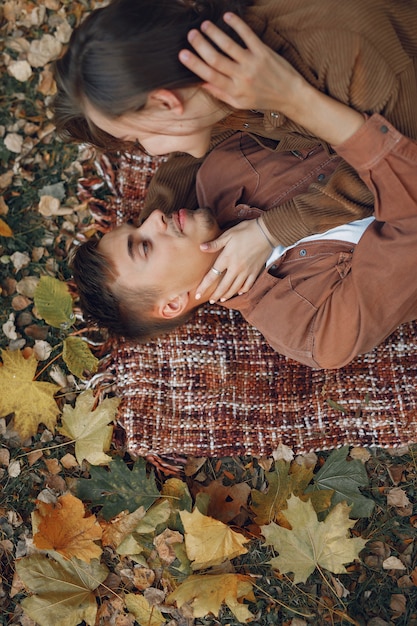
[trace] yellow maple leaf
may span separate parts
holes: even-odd
[[[120,398],[105,398],[94,411],[92,410],[95,403],[95,399],[92,390],[87,390],[79,395],[76,402],[75,408],[68,404],[64,405],[62,417],[62,427],[58,429],[61,434],[75,440],[75,455],[79,464],[85,459],[93,465],[99,465],[108,464],[112,458],[104,453],[110,448],[113,426],[108,424],[114,420],[117,408],[120,402]]]
[[[33,595],[24,599],[21,604],[26,614],[41,626],[48,626],[52,625],[68,626],[81,623],[95,624],[97,612],[97,603],[94,591],[105,579],[110,571],[96,559],[87,564],[76,559],[67,560],[55,553],[52,558],[41,554],[36,554],[21,559],[16,562],[16,570],[26,587]]]
[[[75,557],[83,561],[88,562],[95,558],[100,558],[103,549],[93,541],[101,539],[102,530],[94,515],[84,518],[85,510],[82,501],[70,494],[66,494],[58,498],[56,505],[37,501],[38,509],[32,513],[33,537],[34,543],[37,548],[45,550],[53,550],[67,558]]]
[[[355,524],[355,520],[349,519],[350,508],[345,502],[337,504],[331,511],[324,522],[319,522],[311,501],[304,502],[293,495],[288,501],[288,507],[284,513],[291,526],[290,530],[277,525],[273,522],[261,527],[262,533],[266,540],[266,545],[273,545],[280,555],[270,561],[271,565],[282,573],[294,572],[294,583],[305,582],[316,567],[322,567],[333,573],[346,573],[344,564],[352,562],[363,548],[366,541],[360,538],[350,538],[348,530]]]
[[[248,577],[237,574],[220,574],[218,575],[191,575],[172,593],[166,598],[169,603],[175,602],[179,608],[185,603],[189,603],[193,610],[194,618],[203,617],[211,613],[217,617],[221,606],[224,602],[240,622],[244,623],[254,617],[246,605],[242,603],[243,598],[254,602],[252,584]]]
[[[129,612],[133,614],[137,622],[142,626],[161,626],[167,622],[157,607],[152,606],[144,596],[137,594],[129,594],[125,596],[125,602]]]
[[[34,381],[37,365],[37,359],[32,355],[29,359],[25,359],[20,351],[14,351],[2,350],[3,367],[0,367],[0,415],[4,416],[10,413],[15,413],[14,425],[21,438],[25,439],[36,434],[39,424],[43,423],[48,429],[53,430],[60,411],[53,397],[61,387],[52,383]]]
[[[220,564],[228,559],[232,559],[247,552],[247,549],[243,547],[243,544],[249,541],[242,534],[234,532],[226,524],[207,516],[202,515],[197,508],[191,513],[184,511],[179,512],[185,532],[185,545],[188,558],[192,562],[191,566],[193,570],[205,569]]]

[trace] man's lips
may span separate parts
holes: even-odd
[[[183,233],[185,223],[186,219],[186,210],[181,208],[178,212],[174,212],[172,215],[172,219],[175,229],[181,233]]]

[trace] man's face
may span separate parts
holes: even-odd
[[[146,288],[156,288],[161,291],[161,295],[168,298],[174,297],[180,293],[191,292],[192,307],[199,303],[194,300],[195,290],[205,274],[213,265],[216,255],[202,252],[199,247],[201,243],[215,239],[221,232],[214,217],[208,209],[199,209],[192,211],[183,209],[167,217],[159,210],[155,210],[139,228],[126,224],[104,235],[99,244],[99,249],[112,263],[116,271],[117,277],[111,288],[116,296],[121,288],[134,291]]]

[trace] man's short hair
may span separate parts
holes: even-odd
[[[143,342],[164,334],[186,322],[192,312],[180,317],[166,320],[152,317],[150,312],[160,291],[157,287],[132,290],[125,288],[119,288],[117,296],[111,288],[117,277],[117,273],[113,265],[109,260],[98,248],[100,237],[96,235],[77,247],[71,258],[70,265],[78,291],[80,306],[86,322],[95,324],[102,328],[106,328],[112,336],[121,336]]]

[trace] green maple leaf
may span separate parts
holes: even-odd
[[[68,404],[64,405],[62,417],[62,427],[58,429],[60,433],[75,441],[75,455],[79,464],[85,459],[93,465],[107,464],[113,459],[104,452],[109,450],[114,426],[107,425],[114,420],[117,408],[120,402],[120,398],[105,398],[94,411],[92,410],[95,403],[95,399],[92,390],[87,390],[79,395],[76,402],[75,408]]]
[[[272,559],[269,564],[282,573],[294,572],[294,583],[305,582],[316,567],[324,568],[332,573],[346,573],[344,564],[352,562],[363,548],[366,541],[360,538],[350,538],[348,530],[356,523],[349,518],[349,507],[344,503],[337,504],[329,514],[324,522],[319,522],[311,501],[304,502],[293,495],[288,501],[288,507],[284,514],[292,526],[290,530],[273,523],[261,527],[262,533],[266,540],[266,545],[271,545],[279,552],[279,556]]]
[[[125,462],[119,457],[115,457],[107,470],[101,467],[90,467],[91,479],[80,479],[77,484],[77,494],[80,499],[90,501],[93,506],[102,506],[101,514],[107,521],[125,509],[131,512],[142,506],[147,510],[160,495],[157,488],[153,471],[147,476],[145,459],[139,459],[130,470]]]
[[[369,483],[368,475],[365,468],[361,461],[356,459],[349,461],[346,460],[349,450],[349,446],[343,446],[342,448],[334,450],[328,458],[323,466],[314,477],[314,484],[307,489],[306,492],[312,492],[315,490],[333,490],[332,505],[345,501],[351,508],[350,515],[355,518],[365,517],[369,517],[373,510],[375,503],[370,499],[365,497],[359,490],[360,487],[366,487]]]
[[[53,383],[33,381],[37,367],[37,359],[32,355],[29,359],[25,359],[20,351],[14,351],[2,350],[3,367],[0,367],[0,415],[4,416],[10,413],[15,413],[14,423],[15,427],[22,439],[35,435],[41,422],[50,430],[54,430],[57,418],[60,412],[53,396],[61,388]]]
[[[89,564],[74,558],[70,560],[65,559],[57,553],[53,553],[54,558],[48,558],[44,555],[37,554],[24,558],[16,562],[16,569],[27,589],[35,595],[24,599],[21,604],[25,612],[40,626],[76,626],[84,620],[88,625],[94,625],[96,620],[97,606],[94,590],[104,581],[108,574],[108,569],[96,559],[92,560]]]

